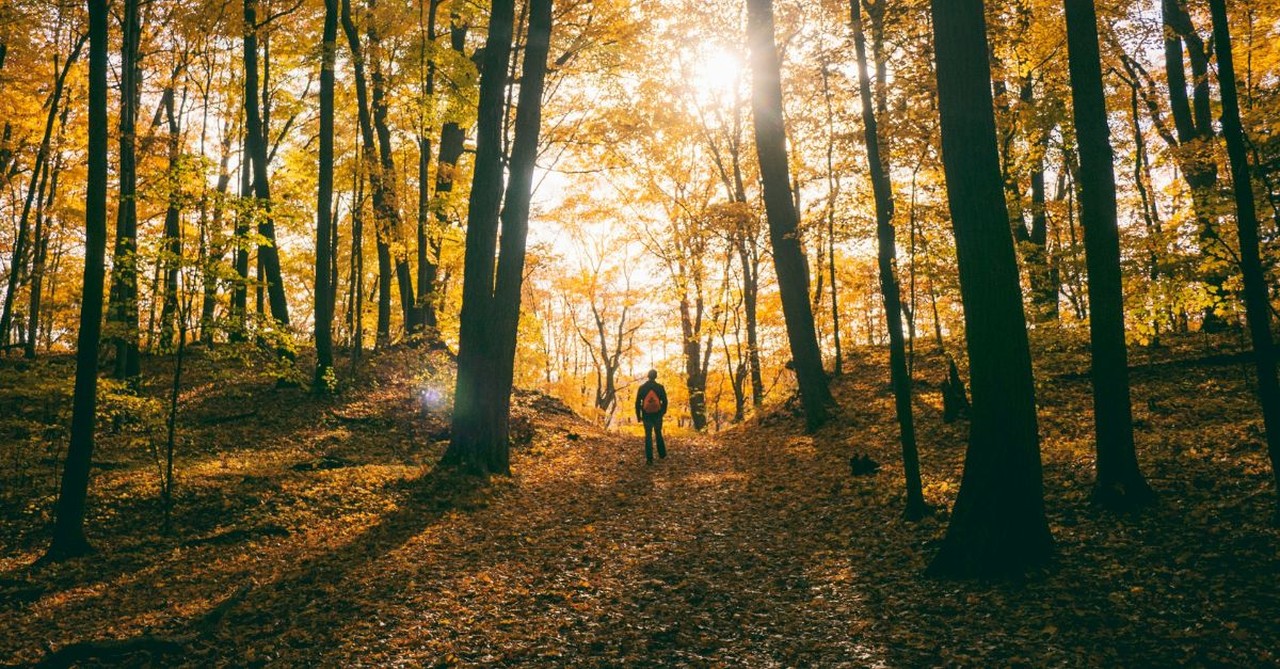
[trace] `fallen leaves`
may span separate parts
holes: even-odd
[[[1270,642],[1280,611],[1274,588],[1280,564],[1276,532],[1263,524],[1271,497],[1251,399],[1238,376],[1213,365],[1158,364],[1134,374],[1141,458],[1163,501],[1141,516],[1112,516],[1089,507],[1091,414],[1087,382],[1073,376],[1079,358],[1071,350],[1039,363],[1047,506],[1060,553],[1055,569],[1018,583],[978,584],[929,581],[920,576],[945,528],[945,507],[954,499],[964,452],[964,424],[943,425],[934,395],[921,391],[916,404],[927,499],[944,511],[918,524],[904,523],[900,453],[880,352],[870,351],[835,384],[844,415],[815,436],[804,435],[795,419],[777,416],[717,435],[670,438],[670,457],[646,468],[638,437],[602,433],[535,394],[518,398],[533,440],[513,454],[514,477],[481,483],[430,471],[444,444],[407,435],[439,435],[441,419],[419,411],[403,358],[371,373],[378,385],[331,402],[270,390],[274,409],[231,423],[203,424],[195,411],[184,429],[193,445],[179,463],[178,537],[156,536],[153,473],[146,461],[108,445],[104,456],[126,465],[96,474],[93,531],[102,551],[97,557],[39,571],[26,567],[41,546],[39,503],[6,512],[23,520],[0,547],[0,662],[31,662],[42,656],[39,638],[60,646],[84,639],[126,639],[163,631],[179,635],[240,584],[257,583],[227,614],[213,638],[192,643],[185,661],[191,665],[542,666],[750,666],[1089,665],[1268,664],[1278,661]],[[201,412],[229,416],[253,388],[235,388],[231,405],[215,394],[190,400]],[[853,479],[846,460],[855,449],[881,463],[877,473]],[[1214,396],[1199,396],[1213,379]]]

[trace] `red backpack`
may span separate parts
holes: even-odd
[[[661,412],[662,408],[662,404],[661,399],[656,390],[651,388],[642,400],[642,408],[645,414],[657,414]]]

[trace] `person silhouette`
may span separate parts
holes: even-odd
[[[655,439],[659,458],[666,458],[665,443],[662,432],[662,422],[668,407],[668,401],[665,389],[657,380],[657,370],[649,370],[647,381],[639,387],[635,401],[636,419],[643,423],[645,435],[645,455],[647,464],[653,464],[653,447]]]

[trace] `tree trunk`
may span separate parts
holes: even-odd
[[[97,359],[101,332],[105,270],[108,130],[107,126],[108,4],[105,0],[90,0],[88,4],[89,23],[88,114],[88,137],[85,223],[86,229],[83,294],[77,343],[76,367],[69,449],[62,477],[52,541],[44,560],[55,561],[85,554],[92,550],[85,536],[83,525],[93,448],[96,418]]]
[[[969,444],[961,486],[943,545],[930,566],[931,574],[965,577],[1015,574],[1048,561],[1053,544],[1045,515],[1031,364],[1017,268],[1003,191],[994,120],[983,0],[932,0],[932,13],[944,168],[956,247],[970,363],[973,402]]]
[[[200,341],[207,345],[212,345],[214,341],[218,278],[216,270],[227,250],[225,238],[219,243],[219,239],[223,234],[222,224],[226,198],[231,178],[229,164],[232,145],[232,133],[228,132],[224,138],[221,150],[218,179],[214,190],[215,194],[210,224],[206,230],[209,250],[202,269],[203,279],[203,290],[200,323]]]
[[[836,139],[835,118],[829,80],[830,76],[828,64],[824,61],[822,65],[821,77],[824,103],[827,119],[827,135],[826,164],[828,191],[828,202],[826,207],[827,257],[827,272],[829,276],[829,296],[831,309],[832,329],[834,353],[833,373],[836,377],[843,373],[843,354],[841,344],[837,278],[836,269],[835,224],[837,199],[840,192],[840,179],[835,169],[834,160]],[[822,268],[820,264],[818,276],[822,276]]]
[[[900,288],[896,274],[896,240],[893,222],[894,210],[893,196],[887,161],[881,156],[871,88],[867,75],[866,48],[858,0],[852,0],[851,5],[852,26],[859,73],[858,79],[869,173],[872,183],[877,223],[878,260],[880,284],[884,301],[889,341],[891,374],[895,400],[896,415],[899,423],[907,497],[905,516],[910,520],[917,520],[926,515],[928,509],[924,501],[913,418],[911,381],[907,368],[902,320]]]
[[[34,359],[36,355],[42,307],[42,293],[44,279],[46,272],[48,247],[51,235],[47,228],[48,221],[53,215],[57,194],[59,177],[62,170],[62,156],[60,148],[58,154],[51,164],[48,189],[41,204],[37,209],[35,230],[33,237],[34,242],[28,307],[27,330],[24,349],[24,358]],[[59,144],[61,144],[70,105],[64,106],[61,116],[59,134]]]
[[[1116,187],[1100,60],[1094,0],[1065,0],[1072,104],[1080,163],[1080,188],[1081,223],[1084,230],[1090,311],[1093,393],[1097,447],[1097,479],[1093,497],[1109,508],[1131,508],[1147,503],[1153,495],[1139,468],[1134,444],[1124,320],[1124,307],[1117,220]]]
[[[335,298],[333,274],[333,229],[332,210],[334,155],[334,109],[336,45],[339,8],[337,0],[325,0],[319,99],[319,139],[316,242],[314,304],[317,360],[312,391],[321,395],[330,391],[334,378],[332,327]]]
[[[356,170],[351,216],[352,234],[349,288],[352,307],[349,317],[349,328],[351,339],[351,359],[353,371],[362,354],[364,333],[364,282],[363,231],[364,181],[361,170]]]
[[[241,136],[241,157],[239,193],[240,197],[240,209],[237,213],[234,235],[234,268],[236,275],[236,281],[232,291],[231,304],[233,327],[230,339],[234,341],[243,341],[246,337],[248,312],[247,297],[249,282],[249,254],[248,247],[250,230],[249,225],[252,218],[249,204],[252,197],[252,157],[249,153],[247,137]]]
[[[160,323],[159,351],[166,352],[173,350],[175,332],[175,319],[178,315],[178,278],[182,257],[182,246],[180,221],[182,196],[180,167],[181,151],[178,116],[175,112],[175,91],[172,85],[165,91],[163,101],[169,130],[168,145],[168,181],[169,193],[164,225],[164,240],[163,265],[164,269],[163,302]]]
[[[244,103],[246,115],[246,149],[252,157],[254,194],[257,206],[262,208],[258,215],[259,219],[258,232],[267,242],[258,246],[258,255],[262,272],[259,278],[265,284],[272,318],[286,329],[290,324],[287,301],[282,280],[280,261],[271,209],[266,132],[257,97],[259,88],[257,42],[257,12],[258,0],[244,0],[244,65],[245,73],[244,92]]]
[[[779,61],[774,39],[772,0],[748,0],[748,34],[751,53],[753,119],[772,248],[787,331],[801,398],[805,409],[807,431],[816,431],[827,419],[829,406],[834,404],[817,341],[812,312],[809,307],[809,284],[807,263],[798,233],[798,213],[792,201],[783,116]]]
[[[1045,155],[1048,149],[1050,128],[1035,127],[1030,130],[1032,134],[1031,209],[1031,226],[1024,240],[1024,261],[1026,265],[1032,297],[1033,319],[1035,323],[1053,323],[1059,320],[1058,290],[1047,249],[1047,224],[1045,170]],[[1034,104],[1034,84],[1029,76],[1022,86],[1022,101],[1027,104]]]
[[[700,431],[704,429],[707,423],[706,410],[706,378],[701,369],[702,352],[701,331],[704,309],[703,301],[699,294],[692,305],[687,294],[682,297],[680,305],[682,348],[685,365],[686,386],[689,397],[690,416],[694,429]],[[701,293],[701,285],[695,287]]]
[[[375,339],[375,348],[384,348],[390,344],[390,292],[392,265],[390,246],[387,236],[392,223],[388,218],[389,213],[398,214],[394,206],[388,208],[388,190],[391,186],[384,182],[384,173],[377,157],[378,148],[371,111],[367,81],[365,73],[365,59],[357,28],[352,18],[350,0],[341,0],[341,24],[352,54],[357,103],[358,118],[361,135],[361,165],[369,183],[375,220],[375,241],[378,266],[378,315]]]
[[[1201,253],[1208,264],[1203,274],[1204,279],[1219,301],[1223,300],[1229,254],[1218,234],[1215,210],[1217,197],[1218,165],[1212,154],[1213,130],[1210,105],[1207,50],[1180,0],[1162,0],[1161,6],[1164,29],[1164,51],[1170,98],[1170,106],[1177,134],[1177,146],[1171,146],[1191,193]],[[1202,327],[1208,331],[1220,330],[1226,325],[1211,306],[1204,311]],[[1192,100],[1188,100],[1183,46],[1191,66],[1193,81]]]
[[[421,331],[421,319],[417,312],[411,270],[403,245],[399,243],[403,238],[401,215],[396,187],[396,171],[388,121],[385,78],[382,72],[381,37],[374,19],[375,0],[368,0],[368,13],[366,19],[366,29],[369,45],[368,62],[370,74],[370,99],[372,119],[377,142],[379,177],[381,196],[375,198],[375,210],[380,212],[381,224],[379,228],[389,242],[397,242],[394,252],[389,243],[388,250],[394,262],[395,276],[406,336],[413,337]]]
[[[509,411],[531,189],[541,118],[541,101],[552,20],[552,0],[531,0],[529,26],[515,122],[515,133],[510,160],[510,177],[503,202],[502,147],[503,94],[514,29],[514,0],[493,0],[490,24],[481,73],[475,173],[471,193],[467,234],[457,380],[451,442],[443,460],[478,474],[509,474]],[[501,241],[498,245],[499,210],[501,214]],[[495,283],[495,246],[498,252]]]
[[[137,258],[137,213],[136,130],[140,88],[139,43],[141,30],[139,0],[125,0],[123,4],[121,62],[120,70],[119,161],[118,172],[119,192],[108,323],[116,348],[113,375],[118,379],[134,379],[140,375]]]
[[[1271,307],[1266,280],[1261,261],[1257,219],[1245,139],[1241,123],[1228,18],[1224,0],[1209,0],[1214,26],[1214,43],[1218,61],[1219,86],[1222,100],[1222,124],[1230,161],[1236,210],[1241,264],[1245,287],[1246,314],[1253,344],[1258,398],[1262,407],[1270,459],[1275,479],[1277,495],[1272,523],[1280,525],[1280,383],[1277,379],[1276,357],[1271,330]]]

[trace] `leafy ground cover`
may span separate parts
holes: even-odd
[[[32,664],[83,641],[127,640],[110,661],[128,664],[336,666],[612,666],[643,663],[676,666],[1069,666],[1276,665],[1280,534],[1266,523],[1272,494],[1247,367],[1234,339],[1193,339],[1133,355],[1139,454],[1161,501],[1143,513],[1117,517],[1089,506],[1091,423],[1087,361],[1079,346],[1038,345],[1037,369],[1047,506],[1059,553],[1054,567],[1018,582],[958,583],[923,578],[959,483],[966,425],[942,423],[936,384],[943,366],[938,354],[919,356],[917,409],[927,498],[941,511],[919,524],[903,522],[900,457],[882,352],[859,351],[835,386],[841,418],[812,437],[781,407],[746,425],[712,435],[671,435],[668,458],[648,467],[635,433],[603,433],[543,395],[520,393],[513,478],[483,483],[432,470],[444,437],[443,406],[435,406],[448,380],[424,373],[418,352],[388,353],[335,400],[313,399],[299,390],[275,390],[265,377],[227,381],[198,356],[183,404],[174,532],[160,534],[155,463],[128,420],[103,439],[89,523],[99,555],[61,565],[32,567],[43,546],[54,480],[44,441],[57,439],[56,425],[40,423],[61,411],[55,381],[10,430],[0,538],[0,662]],[[874,475],[853,477],[847,459],[858,452],[882,464]],[[165,382],[162,368],[145,391],[159,393]],[[45,367],[3,373],[55,376]]]

